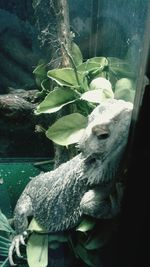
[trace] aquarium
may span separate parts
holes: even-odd
[[[0,151],[0,266],[5,267],[14,265],[30,267],[56,267],[89,266],[120,267],[119,246],[122,235],[122,228],[123,201],[128,180],[131,175],[129,166],[133,165],[134,146],[138,123],[146,89],[149,85],[149,44],[150,6],[148,0],[112,0],[44,0],[12,0],[6,1],[0,0]]]

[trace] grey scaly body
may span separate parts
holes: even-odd
[[[24,190],[17,203],[14,213],[15,229],[19,235],[14,238],[9,254],[10,262],[13,266],[12,254],[14,249],[20,254],[18,247],[19,243],[23,243],[22,233],[27,229],[28,223],[28,216],[33,216],[39,224],[51,232],[62,231],[75,227],[81,220],[83,213],[98,218],[110,218],[114,216],[118,213],[120,207],[121,189],[115,181],[115,189],[119,195],[114,199],[111,194],[114,187],[114,178],[118,169],[127,141],[132,109],[132,104],[121,100],[108,100],[103,104],[96,107],[89,117],[88,125],[79,143],[81,153],[69,161],[61,165],[53,171],[41,174],[31,180]]]
[[[19,218],[22,220],[20,216],[18,218],[18,214],[20,214],[23,209],[23,204],[26,210],[28,203],[26,203],[26,198],[28,197],[32,203],[31,213],[40,224],[49,231],[57,231],[64,230],[68,228],[73,227],[78,221],[81,215],[80,206],[80,202],[82,197],[87,190],[86,179],[82,177],[83,175],[84,164],[80,154],[71,160],[63,164],[59,167],[56,170],[41,174],[37,177],[33,178],[26,188],[22,195],[18,201],[15,211],[15,221],[16,229],[18,229],[21,234],[22,230],[26,230],[26,228],[22,229],[22,224]]]

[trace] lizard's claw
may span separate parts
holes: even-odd
[[[18,257],[21,258],[23,257],[20,252],[20,247],[21,243],[23,245],[25,245],[25,241],[24,240],[26,236],[26,233],[25,233],[22,235],[20,234],[14,237],[12,241],[11,245],[9,249],[9,253],[8,256],[10,265],[13,266],[18,265],[14,263],[13,259],[13,255],[14,251],[15,251]]]

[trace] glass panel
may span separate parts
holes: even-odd
[[[1,158],[14,157],[54,157],[53,143],[45,137],[44,133],[38,132],[42,130],[35,125],[41,125],[46,128],[55,120],[52,115],[42,119],[38,116],[33,116],[34,107],[39,100],[36,96],[36,89],[41,90],[39,77],[35,77],[33,71],[36,66],[44,62],[49,65],[48,69],[58,65],[59,57],[56,21],[54,12],[50,1],[34,1],[32,6],[32,1],[12,1],[0,1],[0,40],[1,44],[0,49],[0,70],[1,74],[0,85],[0,99],[1,107],[0,112],[1,116],[0,127],[0,144],[1,148],[0,155]],[[82,0],[77,3],[73,0],[69,0],[70,23],[71,29],[75,35],[74,41],[78,44],[82,52],[84,60],[95,56],[108,58],[109,66],[109,70],[102,74],[112,82],[113,90],[117,89],[115,95],[116,98],[123,98],[133,101],[137,74],[139,73],[143,46],[143,41],[148,8],[148,0],[142,1],[121,1],[87,0],[86,3]],[[131,81],[123,80],[116,84],[116,82],[123,78],[131,79]],[[122,93],[117,88],[127,87]],[[133,90],[126,94],[130,86]],[[125,62],[118,61],[117,58]],[[121,68],[120,64],[125,64]]]
[[[41,118],[33,115],[34,108],[37,103],[37,96],[38,88],[33,71],[38,64],[38,62],[44,58],[46,53],[43,51],[38,40],[37,29],[35,24],[34,11],[32,5],[32,1],[16,1],[13,0],[9,1],[0,1],[0,77],[0,149],[0,158],[21,157],[23,158],[36,157],[53,157],[53,146],[50,140],[44,137],[45,135],[36,131],[36,125],[41,124]],[[53,119],[45,118],[45,122],[50,123]]]
[[[139,57],[142,51],[143,41],[146,20],[147,18],[148,6],[149,0],[141,1],[136,0],[132,1],[127,1],[114,0],[116,1],[94,0],[96,1],[88,0],[86,2],[86,6],[84,0],[79,1],[78,5],[72,0],[70,0],[71,24],[72,28],[76,34],[76,39],[80,46],[85,58],[95,56],[116,57],[125,59],[129,59],[133,66],[135,71],[135,63],[138,67]],[[84,5],[84,9],[82,8]]]
[[[139,108],[142,96],[141,92],[145,85],[145,69],[148,53],[147,20],[149,16],[149,0],[135,0],[131,1],[109,0],[44,0],[12,0],[8,1],[0,0],[0,157],[0,264],[7,265],[8,261],[8,251],[12,238],[12,234],[22,234],[28,229],[33,233],[29,236],[18,237],[17,242],[23,243],[23,237],[28,244],[26,251],[21,248],[21,252],[29,261],[19,258],[18,246],[13,247],[12,251],[17,250],[12,259],[21,266],[53,266],[57,267],[88,266],[111,266],[114,259],[112,254],[115,249],[116,235],[126,175],[126,165],[120,174],[121,161],[125,146],[128,140],[128,130],[130,123],[130,116],[125,120],[120,111],[115,113],[115,109],[111,109],[108,103],[121,103],[117,100],[123,99],[123,103],[130,109],[134,102],[134,116]],[[13,210],[17,203],[14,232],[11,226],[11,220],[7,221],[6,217],[11,219]],[[79,141],[81,153],[77,152],[76,145]],[[92,117],[88,115],[99,105]],[[25,188],[24,197],[18,198]],[[68,158],[69,162],[59,165]]]

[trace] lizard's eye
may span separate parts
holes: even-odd
[[[100,140],[104,140],[108,138],[109,137],[109,133],[105,133],[97,135],[97,138]]]
[[[97,136],[97,137],[99,140],[103,140],[107,139],[110,135],[110,132],[107,125],[95,125],[92,129],[92,133]]]

